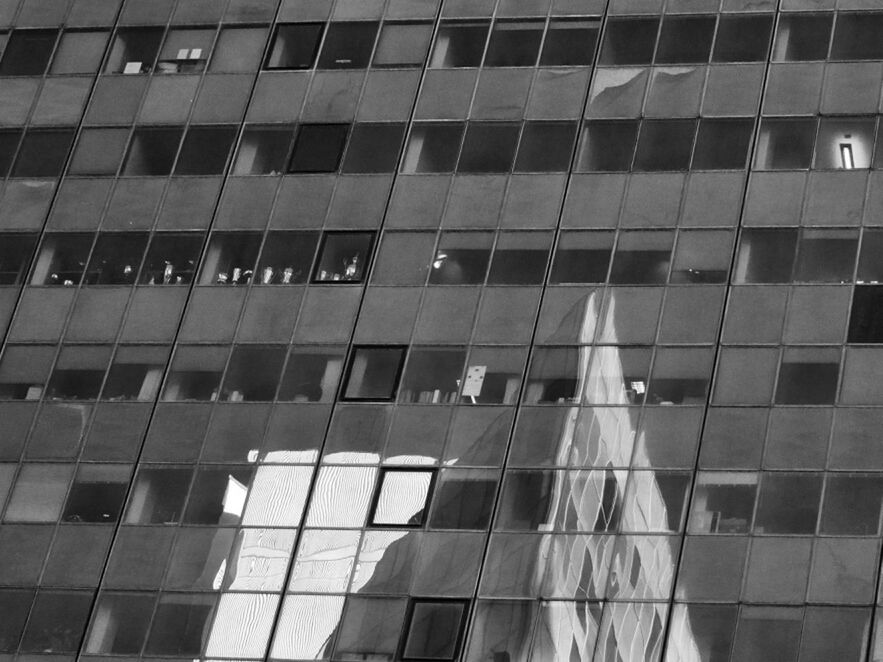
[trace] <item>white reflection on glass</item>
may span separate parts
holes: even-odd
[[[320,470],[313,493],[313,497],[307,520],[307,526],[358,527],[364,524],[377,471],[376,467],[356,467],[326,466]]]
[[[285,599],[279,623],[276,629],[271,652],[272,658],[291,660],[303,660],[326,659],[330,641],[338,626],[344,603],[344,596],[288,595]]]
[[[289,590],[300,592],[344,592],[347,588],[357,552],[360,535],[360,531],[334,531],[308,530],[303,533],[299,546],[289,585]]]
[[[258,466],[254,477],[250,497],[246,506],[242,524],[261,526],[299,526],[305,505],[310,482],[314,470],[312,466],[269,466]]]
[[[424,518],[424,510],[433,474],[428,471],[388,471],[383,474],[383,480],[373,516],[373,524],[380,525],[395,525],[420,524]]]
[[[238,656],[252,658],[263,658],[269,640],[279,596],[265,593],[255,594],[222,594],[208,639],[206,649],[206,656]]]
[[[387,555],[389,547],[406,536],[414,536],[414,532],[402,531],[374,531],[367,533],[360,552],[351,590],[353,592],[360,592],[372,578],[379,564],[385,561],[390,562],[389,558],[383,558]]]
[[[231,591],[276,591],[281,590],[297,531],[289,529],[243,529],[240,533],[236,546],[227,562],[227,577],[223,589]]]

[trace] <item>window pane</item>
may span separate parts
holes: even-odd
[[[105,69],[106,73],[122,73],[131,74],[146,73],[152,71],[159,48],[163,33],[163,28],[126,28],[118,31]]]
[[[403,375],[400,401],[433,404],[456,402],[465,361],[465,351],[458,349],[412,349]]]
[[[429,524],[431,528],[442,529],[486,529],[489,525],[493,501],[496,491],[498,471],[475,470],[441,469],[433,500],[434,504]]]
[[[374,233],[370,232],[359,232],[355,233],[341,232],[325,233],[313,280],[320,282],[361,282],[365,275],[368,261],[373,243]]]
[[[603,283],[606,279],[614,240],[613,232],[578,232],[566,231],[561,233],[554,257],[550,283]]]
[[[500,235],[493,254],[493,259],[488,277],[488,284],[538,284],[543,282],[550,248],[551,237],[545,233],[524,233],[508,232]]]
[[[822,118],[816,143],[814,167],[822,169],[842,169],[869,168],[871,164],[871,156],[873,151],[875,123],[873,119],[829,118]]]
[[[435,258],[432,263],[429,280],[430,284],[450,285],[463,284],[478,284],[483,283],[487,269],[493,241],[493,235],[489,233],[453,233],[442,234]]]
[[[175,175],[203,175],[222,174],[225,170],[236,132],[234,127],[198,127],[191,126],[184,139],[175,170]]]
[[[129,129],[84,129],[81,133],[75,149],[69,170],[70,175],[115,175],[123,158],[129,135]]]
[[[103,31],[66,31],[63,35],[54,57],[50,73],[59,74],[93,73],[98,71],[108,38],[108,33]]]
[[[628,232],[620,235],[611,270],[610,282],[621,284],[640,284],[663,283],[667,280],[673,236],[670,232]]]
[[[586,123],[584,127],[577,168],[581,172],[598,171],[628,171],[631,165],[638,133],[638,121],[595,121]]]
[[[771,120],[767,119],[762,122],[760,136],[757,147],[755,162],[755,167],[761,169],[804,169],[809,168],[812,160],[813,146],[816,130],[816,119]]]
[[[484,21],[474,22],[442,22],[438,30],[435,43],[430,62],[430,66],[436,68],[449,68],[478,67],[481,63],[490,24]]]
[[[0,177],[6,177],[9,173],[22,134],[22,130],[5,130],[0,132]]]
[[[755,527],[756,532],[771,534],[812,534],[815,530],[822,484],[822,478],[819,474],[780,473],[764,473],[761,485]]]
[[[405,349],[398,347],[354,347],[344,390],[344,398],[349,399],[380,400],[391,400],[395,398],[399,376],[404,355]]]
[[[130,479],[130,470],[129,466],[87,464],[80,466],[68,496],[62,518],[65,522],[116,522],[119,517]]]
[[[128,400],[148,401],[153,399],[158,391],[169,352],[166,348],[150,346],[122,346],[117,351],[107,377],[102,394],[103,399],[115,401]]]
[[[837,17],[831,51],[831,59],[846,60],[876,60],[883,59],[883,45],[879,37],[883,28],[883,14],[867,12],[860,13],[839,13]]]
[[[714,170],[721,169],[743,169],[746,165],[747,155],[750,147],[753,127],[753,121],[749,119],[701,119],[700,123],[692,163],[692,169]]]
[[[215,47],[210,66],[210,72],[251,72],[257,70],[262,56],[266,37],[266,28],[225,28],[221,30]]]
[[[428,23],[407,24],[403,23],[384,23],[373,60],[374,67],[413,67],[422,65],[426,56],[432,33],[432,25]]]
[[[848,230],[805,230],[801,233],[798,249],[798,257],[794,277],[796,282],[821,282],[844,283],[851,281],[855,264],[858,239],[857,232]]]
[[[514,124],[473,122],[468,124],[458,168],[459,172],[507,172],[512,168],[520,126]]]
[[[115,285],[134,284],[147,244],[148,235],[144,233],[100,233],[85,273],[84,284],[106,284]]]
[[[93,239],[91,234],[74,234],[63,233],[47,235],[44,240],[31,277],[31,283],[37,285],[61,285],[70,286],[79,284],[84,271]]]
[[[313,66],[324,25],[320,24],[305,23],[292,25],[278,25],[266,65],[266,69],[307,69]]]
[[[199,284],[235,285],[246,284],[250,282],[254,274],[254,269],[262,238],[261,233],[251,232],[230,233],[226,232],[213,234],[204,259]]]
[[[566,172],[569,166],[577,127],[575,123],[525,122],[523,126],[522,133],[515,165],[515,172]]]
[[[304,124],[299,127],[288,171],[292,173],[335,172],[338,168],[349,128],[348,125],[326,124]]]
[[[646,120],[642,123],[639,136],[634,166],[636,170],[652,171],[665,170],[686,170],[689,166],[690,156],[695,128],[695,122],[691,120]]]
[[[452,172],[455,168],[465,125],[461,123],[449,123],[445,124],[413,124],[404,160],[403,173],[421,173]]]
[[[163,401],[195,400],[212,401],[218,398],[220,383],[229,348],[206,346],[178,346],[162,396]]]
[[[312,232],[290,232],[280,231],[268,233],[261,256],[258,269],[261,284],[294,284],[307,282],[315,253],[318,240],[318,233]]]
[[[538,21],[497,21],[492,30],[484,64],[489,67],[528,66],[535,66],[542,36],[544,24]]]
[[[219,399],[233,402],[250,401],[270,401],[274,398],[285,356],[285,348],[277,347],[247,346],[234,346]]]
[[[397,123],[374,124],[360,123],[354,125],[341,170],[344,173],[374,173],[395,172],[398,157],[406,125]]]
[[[162,176],[170,174],[184,129],[135,129],[124,165],[122,175]]]
[[[74,136],[74,131],[60,130],[56,131],[27,131],[12,171],[12,177],[56,177],[61,174]]]
[[[766,60],[773,22],[773,15],[742,15],[724,14],[720,16],[712,60],[714,62],[753,62]],[[787,14],[782,19],[786,20]]]
[[[410,659],[454,660],[457,653],[461,628],[466,609],[465,603],[460,601],[440,602],[419,601],[414,604],[405,642],[404,657]]]
[[[156,68],[156,73],[197,73],[203,71],[211,50],[215,36],[215,29],[171,29],[168,33],[160,53]]]
[[[329,25],[317,64],[317,68],[330,69],[366,68],[369,62],[378,28],[378,24],[374,22],[333,23]]]
[[[54,30],[15,30],[9,38],[0,63],[0,76],[14,76],[18,75],[31,76],[40,76],[44,74],[49,63],[58,32]]]
[[[262,174],[272,174],[277,175],[283,172],[291,143],[292,129],[249,128],[244,131],[237,154],[233,173],[237,175]]]
[[[191,233],[160,233],[154,235],[141,272],[139,283],[153,285],[164,285],[189,284],[192,280],[196,264],[204,237]]]
[[[425,511],[434,474],[432,471],[384,470],[381,475],[374,509],[370,523],[375,526],[421,526],[425,518]]]
[[[609,65],[648,64],[652,61],[659,23],[659,19],[630,19],[612,18],[607,21],[600,58],[600,64]]]
[[[22,282],[33,252],[36,239],[34,235],[22,234],[0,234],[0,285],[14,285]]]
[[[797,244],[797,229],[758,230],[747,229],[743,231],[736,267],[735,279],[737,283],[765,283],[790,282]]]
[[[696,63],[708,62],[716,21],[714,17],[677,17],[668,15],[663,21],[655,60],[657,64]]]
[[[594,20],[581,21],[575,20],[551,20],[547,30],[540,60],[540,66],[575,66],[588,65],[592,63],[600,26],[600,21]]]
[[[839,350],[828,351],[814,350],[792,350],[785,351],[780,367],[775,399],[776,404],[833,404],[835,400],[839,368]]]
[[[824,60],[827,55],[833,20],[833,13],[825,14],[783,14],[779,21],[773,58],[777,61],[795,61]]]
[[[330,402],[334,400],[343,364],[344,351],[336,347],[295,347],[291,349],[278,395],[279,400],[299,402]]]
[[[699,474],[688,526],[690,533],[746,533],[750,530],[756,497],[757,483],[757,475],[753,473],[705,472]]]

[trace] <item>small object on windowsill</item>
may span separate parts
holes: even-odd
[[[217,279],[216,280],[217,284],[227,284],[229,279],[228,274],[224,272],[222,272],[217,275]]]
[[[356,253],[348,263],[344,259],[344,278],[347,280],[356,280],[359,268],[359,255]]]
[[[166,262],[163,273],[163,284],[169,284],[172,278],[174,270],[174,266],[170,262]]]
[[[265,267],[261,273],[261,284],[271,284],[275,271],[272,267]]]

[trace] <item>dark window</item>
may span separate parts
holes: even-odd
[[[258,272],[259,276],[258,283],[267,285],[272,284],[296,284],[303,283],[308,280],[318,240],[318,232],[298,232],[274,231],[268,233],[260,258]]]
[[[221,31],[214,49],[210,65],[210,72],[252,72],[258,69],[263,54],[267,31],[265,27],[250,28],[234,27],[224,27]]]
[[[600,64],[609,65],[623,65],[648,64],[652,61],[659,23],[659,19],[655,18],[642,19],[620,18],[612,18],[607,21],[600,57]]]
[[[306,402],[333,402],[342,369],[344,354],[343,349],[320,347],[292,347],[279,390],[278,399],[283,401]]]
[[[208,630],[208,621],[213,611],[215,596],[202,594],[189,595],[183,594],[166,594],[161,597],[151,625],[151,631],[144,650],[149,654],[187,656],[198,656],[202,648],[204,638]]]
[[[116,175],[124,154],[130,131],[126,128],[113,129],[108,127],[99,129],[85,129],[81,132],[72,157],[69,173],[73,175]]]
[[[195,267],[203,241],[202,235],[187,233],[159,233],[154,235],[141,272],[139,283],[150,285],[165,285],[188,284],[192,281]]]
[[[398,123],[390,123],[376,124],[360,123],[354,125],[341,170],[345,173],[374,173],[395,172],[396,167],[406,125]]]
[[[0,177],[6,177],[10,171],[22,133],[22,130],[4,130],[0,132]]]
[[[189,524],[229,525],[238,523],[240,517],[244,499],[252,479],[252,468],[241,467],[200,467],[197,471],[185,511],[183,522]]]
[[[565,231],[561,233],[554,257],[550,280],[552,284],[567,283],[603,283],[606,279],[612,251],[614,237],[612,232],[591,232]]]
[[[12,172],[12,177],[56,177],[61,174],[74,136],[74,130],[57,130],[33,131],[29,130],[25,135],[14,166]]]
[[[262,237],[260,232],[220,232],[213,235],[204,259],[199,282],[203,285],[215,284],[222,285],[235,285],[248,284],[252,279]]]
[[[221,379],[228,353],[228,347],[202,346],[178,346],[162,395],[164,401],[196,400],[209,401],[217,400]]]
[[[86,644],[86,650],[91,653],[110,653],[122,655],[138,655],[141,651],[153,611],[155,599],[154,594],[120,594],[104,593],[97,606],[92,628]]]
[[[122,346],[117,351],[109,371],[102,393],[102,399],[116,401],[127,400],[152,401],[157,394],[169,352],[166,347],[150,346]]]
[[[105,68],[105,72],[130,74],[147,73],[152,71],[159,49],[163,33],[163,28],[127,28],[118,31]]]
[[[488,472],[481,470],[468,470],[442,469],[439,476],[433,499],[434,504],[428,525],[435,529],[487,529],[492,511],[493,500],[496,493],[497,479]]]
[[[160,53],[156,68],[156,73],[198,73],[204,70],[211,51],[215,36],[215,29],[171,29],[167,35]]]
[[[860,13],[838,13],[835,26],[830,59],[845,60],[876,60],[883,59],[883,40],[879,39],[883,31],[883,14],[879,13],[864,12]]]
[[[366,400],[387,401],[395,399],[405,353],[405,347],[378,347],[358,346],[353,348],[352,356],[348,367],[343,395],[345,400]]]
[[[38,346],[6,346],[0,365],[0,398],[20,400],[37,400],[41,397],[48,373],[55,354],[54,347]]]
[[[65,31],[55,54],[50,72],[56,74],[96,73],[99,69],[109,33],[105,31]]]
[[[857,274],[857,281],[861,283],[874,284],[883,283],[883,261],[881,257],[883,253],[883,231],[867,229],[863,232],[861,250]]]
[[[89,522],[112,523],[118,520],[128,486],[130,469],[128,465],[81,464],[68,496],[62,518],[65,522]]]
[[[745,229],[742,234],[739,252],[736,263],[735,279],[737,283],[785,283],[790,281],[795,257],[798,233],[796,229]]]
[[[443,601],[415,600],[412,604],[409,623],[406,631],[403,655],[403,660],[453,660],[457,657],[467,610],[467,602],[457,600]]]
[[[408,173],[423,173],[452,172],[455,168],[462,138],[464,131],[464,124],[459,122],[440,124],[413,124],[404,159],[403,172]]]
[[[816,130],[816,120],[812,118],[799,118],[797,119],[765,119],[762,123],[760,136],[755,159],[755,167],[759,169],[808,169],[812,163],[813,149]]]
[[[801,233],[798,247],[797,260],[793,281],[798,282],[815,282],[846,283],[851,282],[855,265],[858,240],[857,230],[823,230],[803,229]]]
[[[191,126],[188,130],[183,142],[175,170],[175,175],[205,175],[222,174],[225,170],[236,132],[235,127],[207,127]]]
[[[745,169],[747,157],[750,146],[754,122],[750,119],[708,119],[702,118],[700,122],[692,162],[692,169],[714,170],[725,169]]]
[[[234,402],[247,401],[271,401],[274,397],[285,358],[285,349],[281,347],[249,346],[234,346],[221,392],[220,399]]]
[[[497,21],[492,30],[484,63],[486,67],[535,66],[543,34],[544,23],[539,21]]]
[[[635,158],[634,169],[640,171],[662,171],[685,170],[689,167],[695,129],[695,120],[644,120],[641,125]]]
[[[339,165],[350,125],[338,124],[303,124],[299,126],[288,170],[292,173],[306,173],[335,172]]]
[[[458,167],[458,172],[509,172],[513,165],[520,126],[516,124],[483,122],[470,122],[467,127]]]
[[[171,173],[183,132],[181,128],[159,129],[135,129],[122,170],[122,175],[164,176]]]
[[[732,253],[733,235],[730,231],[683,230],[679,233],[670,282],[675,283],[726,283]]]
[[[378,29],[378,24],[374,22],[342,22],[338,23],[330,23],[325,38],[317,64],[317,68],[328,69],[343,69],[366,68],[369,63]]]
[[[745,15],[723,14],[720,18],[712,58],[712,62],[747,62],[764,61],[767,57],[773,22],[773,16],[769,14]]]
[[[373,67],[414,67],[421,66],[425,60],[432,33],[432,23],[384,23],[373,60]]]
[[[838,363],[834,360],[826,362],[819,362],[820,357],[812,356],[802,359],[800,354],[792,357],[786,352],[780,367],[775,399],[776,404],[833,404],[835,400],[838,374]],[[814,354],[814,349],[808,351]]]
[[[490,25],[487,21],[463,22],[451,22],[443,21],[438,30],[434,48],[431,55],[430,66],[437,68],[451,68],[474,67],[480,66]]]
[[[75,653],[79,647],[86,625],[91,607],[92,591],[75,591],[57,592],[41,591],[37,596],[21,641],[21,651],[37,653]]]
[[[98,238],[85,274],[83,284],[117,285],[134,284],[147,245],[148,237],[147,233],[125,233],[101,233]]]
[[[97,399],[110,356],[110,347],[84,346],[65,346],[60,353],[47,387],[47,396],[51,399],[64,399],[68,400]]]
[[[58,34],[57,30],[17,30],[12,33],[7,42],[0,64],[0,76],[39,76],[44,74],[49,63]]]
[[[638,122],[631,120],[623,121],[597,121],[587,122],[584,127],[577,169],[584,172],[597,171],[626,171],[630,169],[637,139],[638,129]]]
[[[462,377],[465,360],[465,351],[461,349],[423,348],[412,348],[405,369],[400,392],[400,400],[406,402],[416,402],[428,404],[439,404],[456,402]]]
[[[613,260],[609,282],[620,284],[644,284],[665,283],[667,279],[673,240],[672,232],[625,232],[620,234]]]
[[[540,66],[579,66],[591,64],[596,46],[600,24],[599,20],[551,20],[547,30],[540,59]]]
[[[568,170],[572,154],[577,127],[576,123],[542,122],[525,122],[522,129],[521,139],[515,163],[515,172],[564,172]]]
[[[184,501],[190,484],[193,471],[192,467],[172,467],[142,466],[134,485],[125,518],[126,522],[132,524],[168,524],[178,522],[183,514]]]
[[[778,61],[797,61],[824,60],[827,56],[832,27],[833,13],[825,14],[783,14],[780,18],[778,26],[774,51],[774,59]]]
[[[698,63],[703,63],[708,61],[714,34],[716,20],[713,16],[709,17],[681,17],[669,15],[663,20],[655,60],[657,64]]]
[[[500,234],[495,248],[487,281],[490,284],[539,284],[543,282],[550,249],[550,234],[534,232],[507,232]]]
[[[442,235],[432,265],[428,283],[441,285],[480,284],[484,282],[493,243],[493,234],[480,232],[451,232]]]
[[[881,498],[883,494],[883,479],[878,475],[862,475],[850,474],[840,475],[831,473],[827,476],[819,533],[831,535],[846,535],[877,536],[880,524]]]
[[[288,128],[262,128],[249,128],[244,131],[239,146],[233,170],[235,175],[266,174],[279,174],[283,172],[291,143],[292,129]]]
[[[0,234],[0,285],[15,285],[21,283],[23,279],[32,255],[36,238],[30,234]]]
[[[45,237],[33,269],[31,283],[35,285],[58,285],[71,286],[79,284],[82,277],[93,241],[93,235],[84,233],[70,234],[50,234]]]
[[[321,24],[306,23],[302,24],[281,25],[277,27],[273,42],[265,67],[269,69],[307,69],[313,66],[324,26]]]
[[[425,522],[427,509],[431,496],[432,485],[434,481],[435,470],[382,469],[380,475],[370,518],[371,526],[419,527]]]
[[[883,343],[883,285],[857,285],[854,292],[849,324],[848,343]]]
[[[759,495],[759,501],[754,525],[755,531],[770,534],[813,534],[816,528],[822,484],[822,478],[820,474],[798,473],[768,473],[763,474]]]
[[[319,254],[314,275],[314,281],[321,282],[361,282],[365,275],[374,237],[374,232],[331,232],[325,234]]]

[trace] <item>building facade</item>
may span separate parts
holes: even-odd
[[[858,662],[883,660],[880,583],[883,488],[883,187],[883,8],[878,0],[3,0],[0,11],[0,662],[418,660],[489,662]]]

